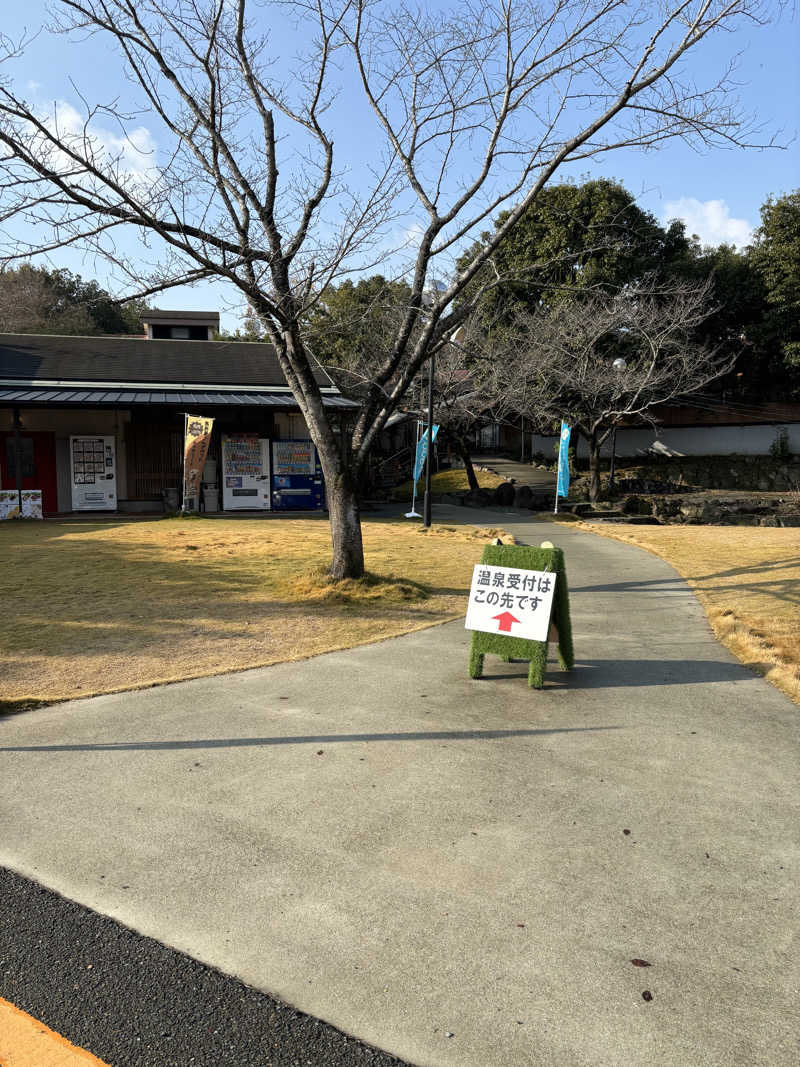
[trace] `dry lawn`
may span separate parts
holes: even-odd
[[[602,524],[580,523],[583,528],[646,548],[671,563],[693,588],[704,607],[716,634],[741,661],[760,673],[800,704],[800,528],[780,528],[704,526],[627,526],[623,524]]]
[[[499,532],[434,526],[431,531],[404,522],[368,521],[363,525],[369,579],[332,586],[323,575],[330,551],[329,528],[326,520],[277,519],[261,520],[176,519],[126,522],[11,522],[0,524],[0,594],[4,608],[0,626],[0,712],[56,700],[127,689],[297,659],[423,628],[462,614],[474,563],[479,559],[482,544]]]
[[[455,493],[468,490],[469,486],[465,469],[451,469],[434,474],[431,479],[432,493],[437,494]],[[481,488],[492,489],[503,483],[505,479],[491,472],[475,469],[476,477]],[[411,500],[412,492],[412,480],[410,479],[393,489],[393,498],[398,501]],[[424,493],[424,477],[418,482],[417,491],[418,501]]]

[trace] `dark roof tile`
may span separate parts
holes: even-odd
[[[24,381],[99,382],[109,385],[127,383],[132,385],[179,384],[210,386],[230,385],[271,387],[287,385],[273,347],[266,343],[217,341],[149,340],[137,337],[85,337],[0,334],[0,380],[19,379]],[[323,387],[332,385],[323,370],[314,369],[315,380]]]
[[[39,389],[0,387],[0,407],[5,407],[24,404],[35,406],[59,406],[79,404],[85,407],[110,406],[123,408],[138,405],[169,405],[184,408],[188,406],[263,406],[286,410],[298,410],[299,406],[290,393],[277,394],[266,392],[236,392],[232,391],[200,393],[184,391],[143,391],[139,390],[113,391],[102,389]],[[322,401],[324,407],[351,411],[359,406],[352,401],[337,395],[324,394]]]

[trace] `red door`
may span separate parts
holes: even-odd
[[[57,493],[55,433],[50,432],[28,431],[20,430],[20,447],[23,489],[42,489],[42,505],[44,513],[54,513],[58,510]],[[4,490],[17,488],[15,436],[14,432],[0,432],[0,473]]]

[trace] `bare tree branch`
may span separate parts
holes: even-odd
[[[654,408],[697,392],[730,369],[736,357],[722,357],[719,350],[704,346],[695,339],[699,326],[715,311],[710,303],[711,279],[700,285],[660,282],[647,277],[614,294],[591,292],[563,300],[538,314],[518,314],[513,324],[491,342],[499,348],[492,353],[493,378],[490,390],[496,410],[521,414],[546,432],[563,419],[580,431],[589,444],[592,500],[599,494],[599,448],[618,423],[650,418]]]
[[[10,236],[0,240],[0,265],[68,245],[108,259],[137,292],[155,293],[192,279],[217,278],[246,300],[263,325],[317,445],[330,492],[336,576],[363,570],[355,488],[369,450],[431,353],[439,350],[482,293],[477,275],[562,166],[625,148],[652,148],[677,137],[700,147],[766,142],[729,96],[732,70],[694,82],[688,58],[713,35],[761,20],[774,8],[764,0],[683,0],[647,5],[628,0],[465,0],[457,10],[431,12],[386,0],[54,0],[61,17],[57,28],[91,49],[96,36],[115,46],[139,101],[75,107],[61,102],[50,113],[27,101],[8,79],[0,83],[0,215]],[[409,283],[407,300],[362,392],[361,406],[346,446],[324,407],[303,326],[329,285],[384,258]],[[269,37],[270,20],[294,21],[300,51],[291,61],[275,52]],[[500,207],[510,208],[504,222],[457,273],[452,262]],[[359,123],[369,160],[342,158],[343,126]],[[128,229],[156,260],[147,272],[118,236]],[[26,45],[0,36],[0,57],[10,72]],[[396,227],[410,224],[414,247],[399,237]],[[424,306],[434,279],[445,283]]]

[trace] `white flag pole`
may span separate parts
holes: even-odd
[[[414,464],[412,468],[412,507],[411,511],[405,514],[405,518],[421,518],[420,513],[416,512],[415,503],[416,496],[417,480],[415,476],[416,458],[419,447],[421,421],[417,419],[416,430],[416,443],[414,459]]]

